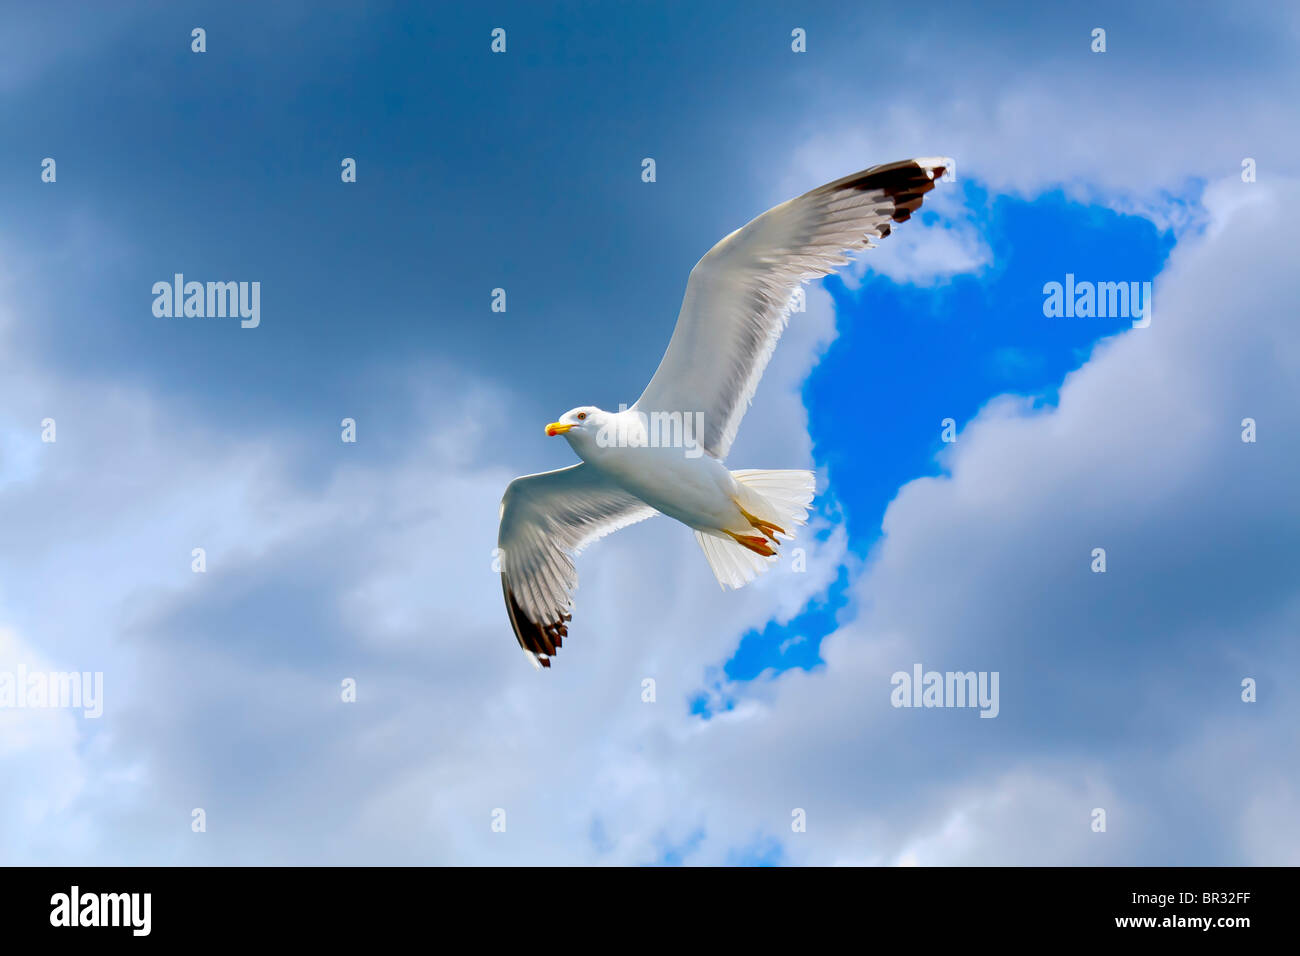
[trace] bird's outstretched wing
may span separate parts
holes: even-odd
[[[829,274],[848,262],[844,252],[874,247],[870,239],[888,236],[893,223],[908,219],[945,169],[943,158],[919,158],[873,167],[820,187],[773,208],[717,243],[693,268],[673,335],[662,361],[635,407],[641,411],[704,415],[703,449],[715,458],[724,459],[787,320],[793,292],[804,281]]]
[[[559,470],[517,478],[509,485],[502,500],[498,544],[503,589],[507,610],[519,644],[536,664],[548,668],[567,631],[573,605],[572,596],[578,581],[572,557],[590,542],[623,527],[657,514],[656,510],[609,481],[589,465],[582,463]]]

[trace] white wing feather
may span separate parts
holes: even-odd
[[[566,634],[573,606],[572,593],[577,588],[577,574],[572,558],[589,543],[616,530],[657,514],[656,510],[614,484],[584,463],[555,471],[517,478],[508,487],[502,501],[498,544],[503,588],[507,609],[519,644],[536,664],[547,667]]]
[[[804,281],[829,274],[848,262],[845,251],[874,247],[870,239],[888,236],[892,223],[907,220],[944,170],[945,160],[927,157],[874,167],[818,188],[767,211],[714,246],[692,269],[677,323],[664,358],[635,407],[642,412],[704,413],[704,451],[718,459],[724,459],[787,320],[793,292]]]

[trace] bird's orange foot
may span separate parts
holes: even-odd
[[[764,537],[757,535],[743,535],[724,529],[725,532],[741,545],[754,552],[764,556],[775,556],[776,552]]]
[[[783,535],[787,534],[786,530],[775,524],[759,518],[753,515],[747,511],[737,503],[737,506],[741,513],[752,526],[760,531],[768,539],[774,544],[776,543],[776,538],[773,532],[779,533]]]

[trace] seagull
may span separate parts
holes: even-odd
[[[498,556],[506,607],[518,643],[537,668],[549,667],[568,632],[578,580],[573,558],[592,541],[659,513],[692,528],[721,588],[740,588],[776,562],[779,548],[806,519],[815,491],[815,475],[803,470],[730,470],[723,464],[763,372],[788,321],[794,293],[806,281],[833,273],[848,262],[847,253],[870,248],[918,209],[950,161],[940,158],[919,158],[872,167],[827,184],[774,207],[718,242],[692,269],[677,322],[663,360],[635,405],[615,412],[579,405],[545,427],[546,436],[563,436],[582,462],[562,469],[515,478],[501,499]]]

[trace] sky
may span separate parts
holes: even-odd
[[[1054,5],[718,4],[48,4],[0,14],[0,636],[0,862],[20,864],[1211,865],[1300,863],[1298,461],[1300,172],[1300,17],[1292,5]],[[512,638],[494,562],[499,500],[511,478],[575,460],[541,428],[570,407],[634,402],[667,346],[690,268],[717,240],[785,198],[876,163],[937,154],[955,161],[920,213],[838,275],[808,286],[726,461],[733,468],[811,468],[820,492],[798,553],[743,590],[720,592],[690,532],[660,516],[585,550],[571,635],[550,671],[534,672]],[[261,320],[155,316],[153,287],[179,273],[191,280],[259,282]],[[1077,281],[1151,283],[1152,320],[1047,315],[1045,285]],[[914,670],[998,675],[998,708],[896,706],[896,676]],[[101,712],[5,703],[4,677],[19,674],[102,674]]]

